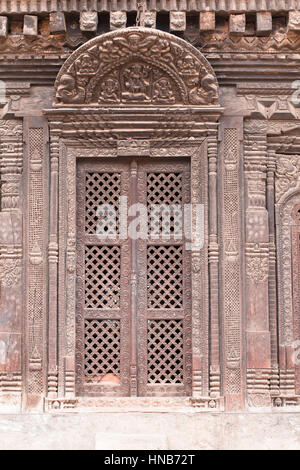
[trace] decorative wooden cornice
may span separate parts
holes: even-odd
[[[251,12],[268,11],[272,12],[296,10],[300,9],[300,0],[148,0],[147,3],[148,10],[163,11],[210,11],[223,13],[240,12]],[[47,13],[60,11],[65,12],[78,12],[87,10],[100,12],[105,11],[135,11],[140,0],[0,0],[0,14]]]

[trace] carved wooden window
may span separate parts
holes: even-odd
[[[184,234],[184,225],[180,216],[183,212],[183,203],[190,203],[190,170],[188,160],[178,159],[174,162],[163,160],[132,159],[125,157],[116,162],[112,159],[79,162],[77,173],[77,199],[78,205],[77,228],[77,315],[76,319],[77,333],[76,367],[77,373],[77,394],[97,396],[183,396],[190,395],[191,353],[190,257],[185,245]],[[132,204],[142,203],[147,211],[146,221],[148,225],[145,236],[136,240],[120,231],[120,196],[126,196],[128,209]],[[99,213],[99,205],[108,204],[112,219]],[[157,205],[163,205],[163,217]],[[128,220],[129,225],[135,217],[131,214]]]

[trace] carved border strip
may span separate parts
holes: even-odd
[[[79,148],[77,141],[67,141],[61,146],[60,185],[65,189],[61,192],[60,203],[64,207],[60,212],[61,229],[60,238],[60,261],[59,276],[62,281],[63,272],[65,272],[65,289],[59,288],[60,293],[65,290],[64,300],[60,299],[60,327],[67,333],[61,345],[64,363],[60,363],[60,371],[63,376],[64,388],[60,388],[60,392],[68,396],[74,396],[74,363],[75,341],[75,301],[76,271],[75,267],[76,241],[76,161],[77,157],[86,158],[97,158],[116,155],[116,149],[112,147],[105,148],[101,147],[85,148]],[[199,298],[202,303],[202,319],[193,320],[195,328],[194,336],[195,353],[203,343],[201,354],[205,357],[202,367],[205,391],[208,391],[208,303],[208,276],[206,272],[202,278],[203,290],[201,294],[198,271],[198,258],[193,269],[194,282],[198,285]],[[184,145],[184,149],[179,145],[171,148],[151,149],[150,154],[157,156],[166,156],[170,153],[172,157],[185,155],[190,156],[199,169],[197,173],[193,173],[193,185],[199,197],[199,176],[202,181],[202,195],[200,199],[205,205],[205,212],[206,228],[208,215],[207,202],[207,162],[206,151],[195,151],[199,144],[193,142],[192,146]],[[205,244],[200,262],[201,266],[207,266],[207,231],[205,237]],[[202,339],[199,339],[199,320],[202,325]],[[62,263],[62,259],[66,248],[66,261]],[[67,235],[65,241],[63,231],[66,231]],[[66,316],[64,319],[64,306],[66,310]],[[66,385],[71,382],[71,386]],[[67,220],[67,226],[64,225]]]
[[[23,167],[23,126],[21,120],[0,120],[0,161],[1,187],[0,191],[1,197],[0,220],[0,334],[1,350],[0,373],[0,409],[4,412],[21,412],[21,398],[23,373],[22,360],[22,341],[23,337],[22,322],[23,315],[22,268],[23,255],[22,238],[22,207],[20,195],[20,184]]]
[[[27,406],[37,406],[41,399],[46,387],[45,376],[47,371],[46,360],[46,337],[47,287],[47,269],[48,215],[44,208],[49,207],[48,196],[48,163],[46,145],[48,137],[47,124],[44,118],[34,117],[25,119],[25,132],[27,152],[26,169],[27,182],[26,197],[27,204],[25,212],[26,218],[26,247],[25,251],[26,257],[26,342],[27,346],[26,373]]]
[[[242,327],[243,323],[242,310],[243,312],[242,293],[243,287],[242,278],[243,254],[241,250],[242,245],[241,222],[242,203],[240,198],[241,190],[241,183],[240,179],[241,163],[240,159],[241,149],[240,141],[241,135],[241,118],[226,118],[222,124],[221,143],[220,151],[222,156],[220,180],[221,188],[222,225],[221,229],[222,239],[222,283],[223,327],[224,335],[223,339],[224,381],[224,394],[226,398],[226,408],[230,410],[237,410],[243,408],[243,395],[244,391],[243,374]]]

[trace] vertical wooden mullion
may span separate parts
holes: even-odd
[[[137,255],[137,242],[135,239],[131,239],[131,315],[130,322],[131,326],[130,365],[130,396],[137,396],[137,350],[136,346],[137,336],[137,307],[136,303],[137,297],[137,263],[136,259]],[[137,164],[135,160],[131,161],[130,170],[131,204],[135,204],[137,200]]]

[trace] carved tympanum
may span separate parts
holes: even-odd
[[[95,38],[81,47],[66,61],[57,77],[55,88],[56,92],[55,105],[86,105],[99,106],[115,104],[143,104],[166,105],[176,104],[207,105],[218,105],[218,87],[215,75],[210,65],[201,53],[181,39],[159,31],[133,27],[114,32]]]

